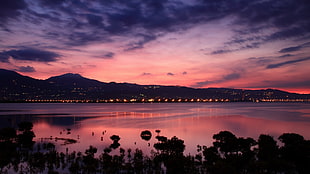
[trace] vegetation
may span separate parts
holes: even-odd
[[[80,152],[65,153],[61,152],[57,152],[55,145],[51,143],[34,143],[33,138],[36,136],[32,130],[33,125],[29,122],[24,122],[19,124],[19,128],[17,130],[13,128],[4,128],[0,129],[0,173],[46,173],[50,174],[65,173],[79,174],[82,173],[92,174],[99,173],[109,174],[120,173],[134,173],[138,174],[143,173],[191,173],[224,174],[228,173],[233,174],[250,174],[273,173],[310,173],[310,141],[305,139],[300,135],[293,133],[284,133],[278,139],[281,143],[281,147],[271,135],[260,135],[257,141],[252,138],[237,137],[232,133],[228,131],[222,131],[213,136],[214,141],[212,146],[209,147],[197,145],[197,154],[193,156],[191,155],[184,155],[185,146],[184,141],[176,137],[169,138],[157,135],[158,142],[154,144],[155,151],[149,156],[144,154],[142,150],[138,149],[124,149],[119,146],[120,137],[116,135],[110,137],[113,142],[110,147],[105,148],[103,152],[98,152],[96,147],[90,146],[84,153]],[[151,133],[147,131],[143,131],[141,135],[148,137]],[[120,153],[111,153],[113,149],[118,149]]]

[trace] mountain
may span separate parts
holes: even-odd
[[[91,87],[101,86],[105,83],[90,79],[85,78],[78,74],[68,73],[66,74],[65,74],[58,76],[50,77],[49,79],[45,80],[50,83],[53,83],[59,86],[65,86],[72,87],[70,86],[87,87]]]
[[[39,80],[26,76],[21,75],[13,71],[3,70],[5,69],[0,69],[0,100],[4,100],[6,99],[11,100],[20,99],[24,97],[26,97],[23,99],[28,99],[30,96],[37,95],[38,91],[40,91],[40,89],[48,88],[49,86],[45,81]]]
[[[10,87],[10,88],[14,87],[12,88],[18,87],[18,85],[24,85],[31,86],[39,83],[42,81],[34,79],[30,77],[21,75],[13,71],[6,70],[4,69],[0,69],[0,80],[1,86],[4,85],[6,85]]]
[[[0,69],[0,101],[24,101],[33,100],[37,101],[42,100],[93,100],[126,99],[128,100],[133,99],[138,100],[155,98],[156,99],[209,99],[216,100],[227,99],[230,101],[253,101],[267,99],[288,99],[292,100],[297,99],[310,99],[310,95],[290,93],[274,89],[256,90],[248,90],[224,88],[204,88],[200,89],[178,86],[145,85],[132,84],[128,83],[118,83],[112,82],[108,83],[86,78],[78,74],[74,74],[70,73],[58,76],[51,77],[45,80],[40,80],[18,74],[16,72],[3,69]]]

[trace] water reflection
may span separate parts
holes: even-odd
[[[157,142],[155,136],[143,136],[149,140],[141,139],[141,131],[148,130],[152,134],[157,136],[161,133],[169,138],[176,136],[184,140],[186,144],[185,153],[195,154],[197,145],[211,145],[212,141],[212,136],[220,131],[225,130],[231,131],[238,136],[258,138],[259,134],[267,134],[277,137],[283,133],[288,132],[293,132],[303,135],[306,139],[310,139],[310,134],[309,130],[310,126],[309,108],[310,104],[298,103],[293,104],[289,103],[261,103],[257,104],[251,103],[242,103],[208,104],[203,103],[157,104],[32,104],[0,104],[0,127],[6,127],[11,126],[16,127],[16,124],[23,121],[30,121],[34,123],[33,129],[36,133],[35,141],[42,141],[42,139],[52,137],[51,141],[55,142],[59,150],[64,151],[83,150],[88,148],[91,145],[97,147],[99,151],[114,144],[116,146],[118,142],[124,148],[139,148],[145,151],[151,151],[153,144]],[[77,140],[77,143],[62,145],[64,139],[72,139]],[[122,138],[115,143],[109,138],[113,135],[118,135]]]
[[[68,146],[65,152],[59,152],[54,144],[49,142],[35,143],[32,139],[36,136],[32,130],[33,126],[32,122],[22,122],[18,124],[18,130],[11,128],[0,128],[0,153],[2,158],[0,158],[0,169],[1,173],[60,173],[68,172],[73,173],[165,173],[208,173],[212,174],[225,173],[309,173],[310,169],[309,165],[310,145],[309,140],[305,140],[302,135],[291,133],[283,133],[278,139],[282,144],[280,147],[273,137],[262,133],[257,140],[250,138],[238,137],[229,131],[221,131],[212,137],[214,141],[212,146],[203,146],[197,145],[197,154],[184,155],[185,146],[184,141],[175,136],[168,138],[163,136],[159,136],[160,130],[154,130],[158,134],[156,137],[157,141],[153,146],[156,151],[148,155],[138,148],[133,151],[128,147],[127,151],[121,147],[119,142],[121,138],[117,135],[109,136],[113,142],[110,146],[103,149],[103,152],[99,153],[97,147],[90,145],[84,152],[78,151],[69,152]],[[141,137],[147,136],[149,138],[151,134],[150,130],[141,131]],[[54,141],[63,140],[75,143],[73,139],[56,137]],[[113,149],[120,149],[112,154]],[[69,128],[63,131],[71,132]],[[95,131],[90,134],[95,137]],[[106,134],[105,130],[102,135]],[[50,140],[54,140],[51,136]]]

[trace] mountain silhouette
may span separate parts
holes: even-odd
[[[54,76],[47,79],[46,81],[51,84],[55,84],[59,86],[65,86],[69,87],[73,86],[82,87],[95,87],[104,85],[105,83],[99,81],[86,78],[85,78],[79,74],[78,74],[69,73],[58,76]]]
[[[151,98],[164,99],[227,99],[230,101],[253,101],[263,99],[310,99],[310,94],[296,94],[274,89],[254,90],[248,90],[225,88],[192,88],[180,86],[143,85],[127,83],[118,83],[112,82],[108,83],[86,78],[78,74],[69,73],[57,76],[51,77],[45,80],[40,80],[25,76],[13,71],[2,69],[0,69],[0,101],[4,102],[9,101],[42,100],[94,100],[123,99],[149,99]]]

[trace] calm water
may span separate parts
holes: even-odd
[[[171,139],[172,135],[184,140],[186,145],[186,153],[196,154],[196,145],[209,145],[213,142],[212,135],[222,130],[227,130],[232,132],[237,136],[258,138],[259,134],[269,134],[276,138],[283,133],[290,132],[302,134],[306,139],[310,139],[310,103],[161,103],[109,104],[98,103],[84,104],[75,104],[71,103],[67,104],[53,103],[54,104],[16,103],[14,104],[0,104],[0,127],[15,126],[18,122],[25,121],[32,121],[34,124],[35,140],[39,142],[51,137],[68,138],[72,138],[78,140],[77,144],[63,145],[63,141],[48,140],[57,144],[58,150],[64,151],[67,147],[71,151],[75,150],[84,152],[90,145],[96,146],[100,150],[108,146],[113,142],[108,138],[114,134],[121,136],[120,145],[124,148],[140,148],[149,153],[153,148],[153,144],[157,142],[155,130],[157,129],[161,130],[160,135],[166,136]],[[141,139],[140,134],[144,130],[150,130],[153,135],[151,140],[147,141]],[[69,135],[67,129],[71,129]]]

